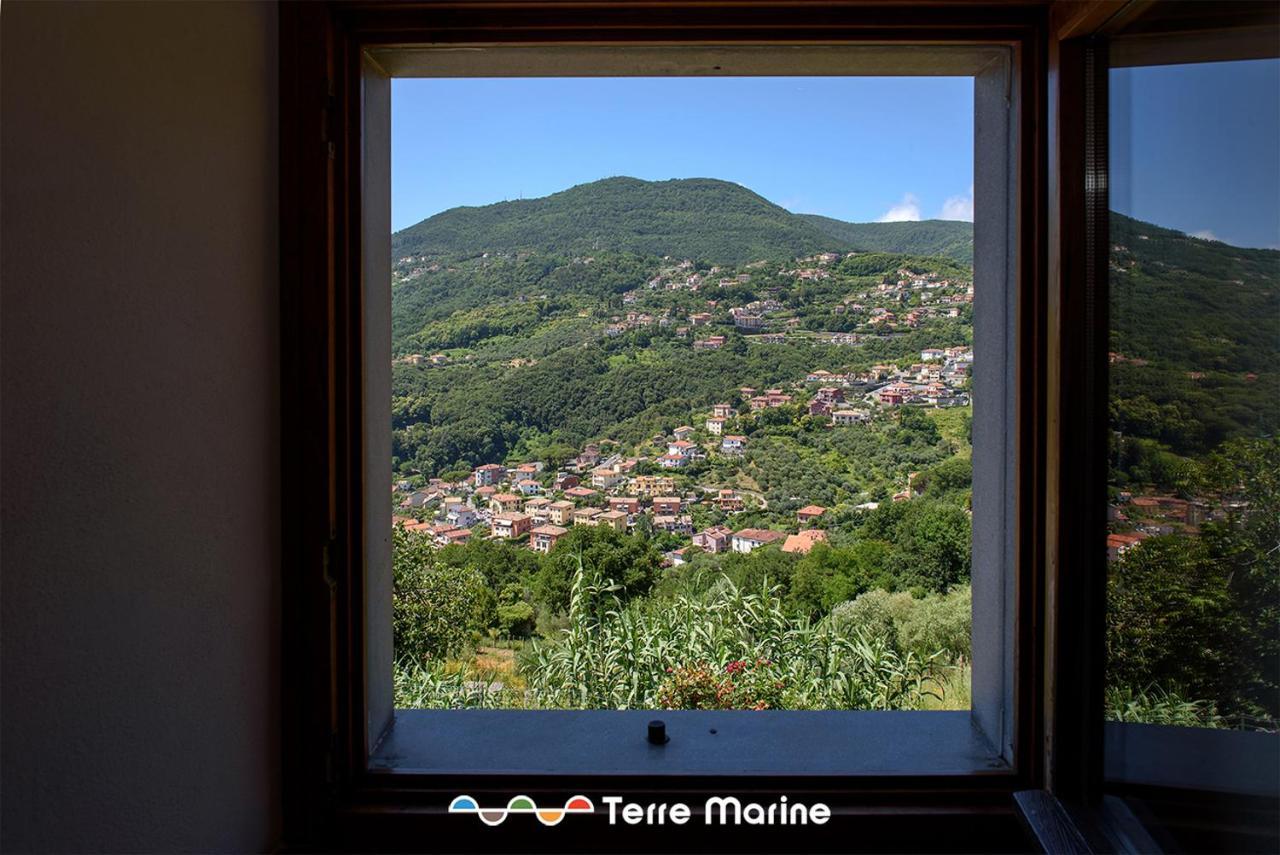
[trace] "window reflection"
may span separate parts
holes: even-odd
[[[1111,720],[1211,728],[1276,730],[1280,706],[1280,398],[1280,60],[1268,59],[1117,68],[1110,75],[1111,188],[1110,255],[1110,477],[1108,503],[1107,715]]]

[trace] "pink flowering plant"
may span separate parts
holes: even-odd
[[[753,660],[737,659],[717,668],[705,663],[696,663],[667,669],[668,675],[659,688],[659,703],[665,709],[746,709],[757,710],[785,708],[786,684],[770,660],[763,658]]]

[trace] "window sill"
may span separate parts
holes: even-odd
[[[1108,722],[1105,727],[1105,776],[1109,781],[1229,793],[1257,795],[1273,798],[1280,796],[1280,734],[1270,733]]]
[[[392,726],[370,758],[370,771],[438,775],[691,776],[929,776],[1008,775],[1011,770],[972,723],[970,712],[778,711],[632,711],[398,710]],[[670,741],[660,747],[646,741],[646,724],[657,717],[665,722]]]

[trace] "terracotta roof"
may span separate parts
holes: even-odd
[[[755,529],[743,529],[734,534],[735,537],[767,543],[773,542],[786,537],[786,533],[769,530]]]
[[[782,547],[782,552],[807,554],[816,542],[827,542],[826,532],[819,530],[805,530],[793,535],[788,535]]]

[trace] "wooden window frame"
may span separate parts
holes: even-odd
[[[607,789],[633,797],[673,798],[709,793],[819,793],[837,815],[856,816],[860,846],[927,847],[946,835],[947,843],[1019,848],[1013,820],[1024,813],[1013,794],[1031,789],[1070,801],[1097,802],[1101,778],[1101,609],[1105,581],[1095,562],[1074,560],[1101,528],[1095,514],[1076,511],[1098,464],[1085,403],[1098,401],[1098,371],[1105,371],[1105,336],[1078,337],[1078,322],[1098,323],[1076,258],[1089,225],[1083,192],[1086,163],[1081,106],[1087,75],[1078,40],[1099,24],[1098,4],[1018,2],[684,2],[285,2],[280,12],[282,362],[284,465],[282,622],[286,839],[290,844],[361,848],[418,848],[429,834],[456,832],[439,798],[464,786],[496,792],[564,792],[556,780],[514,781],[508,776],[456,776],[442,782],[370,771],[369,705],[362,673],[370,645],[365,633],[363,364],[368,308],[364,291],[361,151],[371,130],[361,125],[363,81],[371,48],[430,44],[631,45],[835,44],[916,45],[1001,44],[1011,47],[1021,106],[1017,138],[1017,375],[1018,517],[1012,772],[996,775],[892,777],[862,776],[803,785],[793,776],[719,777],[612,776]],[[600,822],[585,822],[541,842],[494,833],[476,845],[560,849],[602,841]],[[671,830],[636,827],[618,848],[669,846]],[[752,829],[739,845],[768,849],[780,840]],[[1086,619],[1057,620],[1079,606]],[[687,827],[681,840],[710,832]]]

